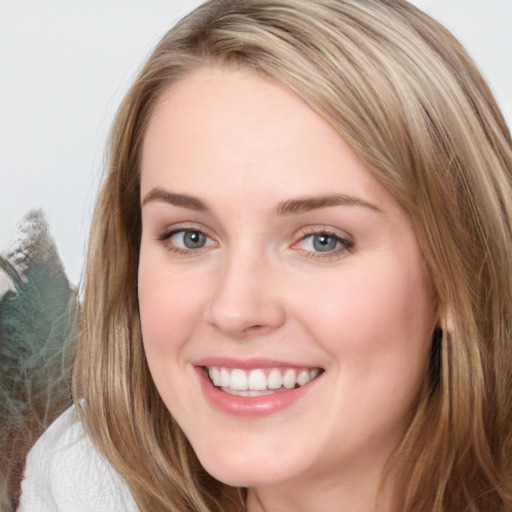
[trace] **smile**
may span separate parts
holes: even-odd
[[[284,392],[304,386],[316,378],[321,372],[321,368],[314,368],[310,369],[306,368],[273,368],[255,369],[249,370],[237,368],[229,368],[217,366],[210,366],[205,368],[212,384],[223,392],[231,395],[249,397],[256,397],[270,395],[279,392]]]

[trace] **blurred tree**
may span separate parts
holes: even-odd
[[[75,311],[75,294],[68,281],[42,210],[30,210],[24,218],[19,228],[20,236],[13,250],[5,257],[0,256],[0,268],[8,277],[13,287],[0,298],[0,495],[4,496],[0,511],[12,510],[18,497],[24,461],[28,450],[43,431],[71,402],[69,387],[69,377],[73,343],[76,334]]]

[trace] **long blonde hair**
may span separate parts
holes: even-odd
[[[210,0],[188,15],[166,34],[147,61],[120,108],[112,130],[109,167],[93,220],[85,282],[81,334],[73,375],[74,400],[85,399],[84,423],[93,439],[129,485],[142,511],[240,511],[237,492],[211,478],[200,466],[185,436],[164,406],[152,382],[143,353],[137,302],[137,272],[140,235],[139,161],[145,129],[157,101],[172,82],[205,63],[246,67],[293,89],[349,143],[409,214],[434,285],[439,323],[433,342],[430,366],[410,426],[388,464],[396,483],[397,505],[401,511],[512,511],[512,228],[512,146],[510,134],[489,89],[464,49],[446,29],[404,0]]]

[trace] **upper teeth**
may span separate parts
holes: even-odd
[[[320,372],[320,368],[310,369],[296,369],[292,368],[284,369],[275,368],[269,369],[258,369],[250,370],[236,369],[221,367],[208,367],[208,373],[210,378],[215,386],[241,391],[249,390],[258,391],[269,389],[274,390],[281,388],[292,389],[298,386],[303,386],[315,378]]]

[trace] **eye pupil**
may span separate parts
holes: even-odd
[[[337,243],[338,243],[335,237],[325,234],[314,235],[313,244],[315,251],[323,252],[330,251],[336,249]]]
[[[206,237],[204,234],[198,231],[186,231],[183,236],[183,242],[186,248],[193,249],[202,247],[205,245]]]

